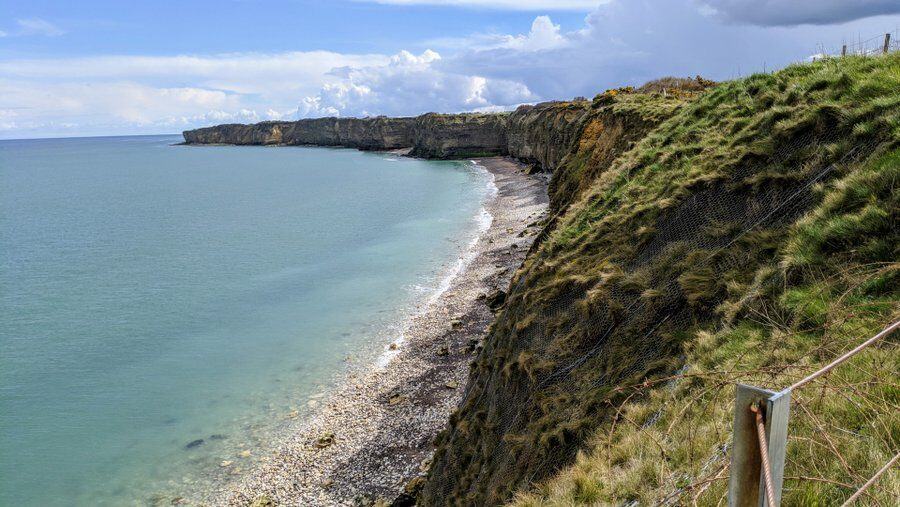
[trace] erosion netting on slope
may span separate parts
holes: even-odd
[[[794,67],[723,84],[681,109],[613,163],[558,222],[513,280],[509,297],[478,357],[462,405],[441,437],[422,499],[424,504],[497,504],[568,465],[593,430],[616,415],[616,409],[630,394],[620,388],[667,377],[682,367],[697,329],[722,319],[725,302],[751,287],[760,268],[773,263],[784,246],[789,228],[820,199],[820,190],[869,158],[897,146],[900,132],[897,56],[874,59],[851,58]]]
[[[692,330],[693,338],[685,342],[685,366],[668,376],[616,388],[626,399],[612,406],[611,421],[598,427],[573,465],[517,502],[521,506],[630,503],[722,505],[726,500],[735,382],[780,390],[844,354],[900,316],[900,196],[895,183],[900,180],[900,148],[861,163],[829,184],[819,186],[823,195],[807,215],[788,229],[783,249],[774,261],[757,269],[751,285],[734,290],[720,306],[721,320]],[[793,393],[783,496],[785,505],[843,502],[895,455],[900,443],[900,357],[897,353],[900,337],[887,336],[837,368]],[[900,477],[889,472],[864,494],[866,503],[890,505],[900,492]]]

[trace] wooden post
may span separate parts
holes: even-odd
[[[885,35],[883,49],[883,53],[886,54],[889,52],[891,34],[890,33],[886,33]]]
[[[776,504],[780,504],[786,446],[787,426],[790,403],[790,391],[779,393],[756,387],[738,384],[736,388],[732,452],[728,495],[730,507],[776,507],[767,505],[758,436],[756,431],[754,414],[749,410],[752,404],[763,401],[766,408],[765,421],[768,444],[768,454],[772,475],[773,488],[775,492]]]
[[[847,46],[845,43],[842,47],[841,57],[846,56],[847,50]]]

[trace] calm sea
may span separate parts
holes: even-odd
[[[188,492],[212,487],[245,470],[272,450],[269,446],[306,414],[335,379],[349,368],[373,362],[397,336],[404,320],[437,290],[469,246],[483,217],[481,207],[491,186],[489,174],[469,163],[424,161],[344,149],[174,146],[179,136],[0,141],[0,505],[137,505],[166,502]]]

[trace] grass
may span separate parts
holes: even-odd
[[[499,504],[540,484],[536,493],[520,497],[520,503],[558,505],[646,500],[684,491],[717,501],[727,476],[719,446],[727,440],[731,386],[736,379],[777,387],[824,362],[888,320],[897,310],[897,204],[896,174],[900,129],[900,54],[876,58],[847,58],[805,64],[718,85],[691,99],[636,93],[607,93],[594,100],[599,113],[652,119],[641,137],[620,145],[615,135],[601,142],[611,129],[586,127],[577,146],[559,169],[557,217],[513,280],[506,303],[473,366],[467,397],[441,436],[422,503]],[[896,420],[883,420],[855,406],[896,407],[896,352],[874,348],[835,385],[857,389],[859,401],[846,401],[838,395],[800,400],[794,411],[817,415],[795,425],[791,451],[794,474],[815,479],[788,481],[792,501],[824,494],[828,504],[849,489],[833,483],[865,477],[897,440]],[[818,426],[864,435],[859,446],[816,440]],[[827,459],[814,452],[834,448],[843,459]],[[865,433],[860,429],[874,420],[881,429]],[[844,460],[856,475],[838,475]],[[890,384],[868,384],[874,377]]]
[[[665,119],[669,118],[693,96],[685,94],[677,95],[664,95],[657,93],[635,93],[631,89],[623,91],[612,90],[597,96],[594,100],[579,141],[571,153],[567,155],[554,173],[549,188],[552,209],[557,212],[563,211],[580,198],[598,176],[608,169],[617,157],[629,149],[634,142],[640,139]]]
[[[569,468],[531,494],[521,494],[513,504],[524,507],[588,504],[606,505],[627,502],[715,505],[725,502],[733,409],[733,385],[739,382],[777,390],[786,387],[881,330],[885,324],[900,317],[900,251],[900,188],[900,149],[870,162],[831,185],[818,206],[791,227],[780,255],[757,270],[752,286],[739,288],[732,297],[722,303],[722,319],[712,325],[698,326],[686,344],[684,370],[651,383],[617,388],[628,395],[610,422],[600,426]],[[900,448],[900,355],[897,348],[900,341],[895,337],[866,350],[825,377],[794,393],[783,501],[785,505],[830,505],[844,501]],[[864,499],[868,505],[892,505],[900,493],[900,476],[895,471],[884,476]],[[872,208],[887,212],[874,220],[858,220]],[[856,248],[859,237],[879,244],[873,248]]]

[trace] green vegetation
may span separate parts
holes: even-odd
[[[618,405],[612,421],[599,427],[573,465],[534,493],[520,496],[516,503],[523,506],[621,503],[634,500],[650,505],[666,497],[674,503],[720,504],[726,494],[728,474],[726,444],[730,444],[734,384],[738,382],[782,389],[873,335],[900,313],[900,228],[900,150],[895,150],[835,182],[817,207],[790,229],[782,251],[771,263],[758,267],[752,285],[739,287],[721,305],[722,321],[697,328],[686,345],[686,369],[674,375],[645,384],[618,387],[628,400]],[[843,501],[900,448],[900,355],[896,338],[862,353],[821,380],[794,393],[783,503],[787,505],[814,505]],[[866,499],[869,504],[891,505],[900,493],[900,477],[895,473],[886,475]]]
[[[609,168],[617,157],[629,149],[634,142],[642,138],[662,121],[670,117],[694,95],[684,93],[680,95],[652,93],[636,93],[630,90],[611,90],[595,98],[578,143],[562,162],[554,173],[549,189],[553,211],[563,211],[586,191],[600,174]]]
[[[719,502],[727,482],[727,454],[721,446],[730,441],[731,395],[736,380],[780,389],[870,335],[900,313],[897,181],[900,141],[900,54],[881,57],[832,59],[720,84],[694,98],[631,93],[599,96],[594,107],[611,117],[641,118],[650,125],[641,139],[597,141],[610,129],[585,128],[578,146],[564,161],[555,188],[561,214],[513,280],[508,299],[476,361],[466,399],[442,436],[422,498],[427,503],[498,504],[518,494],[521,505],[559,505],[661,500]],[[797,397],[790,448],[786,497],[791,504],[838,501],[891,456],[900,440],[897,340],[866,353]],[[874,495],[895,499],[900,486],[894,474]]]

